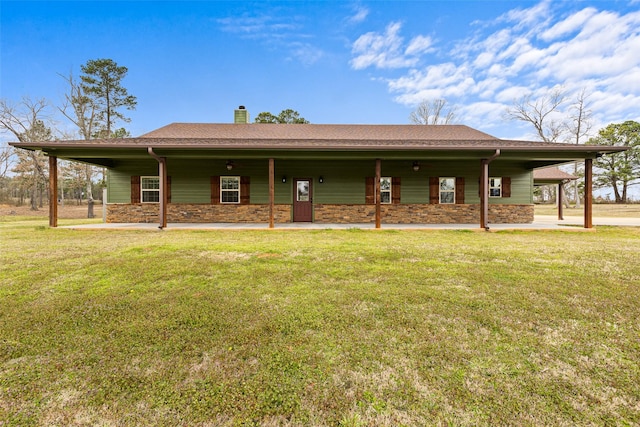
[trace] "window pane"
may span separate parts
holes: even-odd
[[[239,192],[237,191],[224,191],[224,189],[221,193],[221,202],[224,203],[238,203],[239,201]]]
[[[440,191],[454,191],[455,189],[455,182],[454,178],[440,178]]]
[[[157,191],[143,191],[142,194],[142,202],[148,203],[147,202],[151,203],[155,202],[159,202],[159,192]]]
[[[390,192],[388,191],[381,193],[381,203],[391,203],[391,201]]]
[[[240,181],[239,177],[221,177],[221,187],[223,190],[226,189],[239,189]]]
[[[501,197],[501,192],[500,188],[491,188],[490,191],[490,197]]]
[[[501,178],[490,178],[489,186],[492,187],[501,187]]]
[[[309,181],[298,181],[297,184],[297,201],[304,202],[310,201],[309,200]]]
[[[380,186],[382,191],[389,191],[391,188],[391,178],[387,177],[382,177],[380,180]]]
[[[440,203],[443,204],[453,204],[454,202],[454,192],[450,192],[446,191],[448,192],[441,192],[440,195]]]
[[[151,178],[142,178],[141,181],[141,187],[143,190],[148,189],[159,189],[160,187],[159,183],[159,178],[155,177]]]

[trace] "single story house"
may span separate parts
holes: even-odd
[[[198,123],[174,123],[135,138],[53,141],[12,143],[14,147],[42,151],[49,156],[51,194],[57,194],[57,157],[107,167],[107,222],[158,222],[161,229],[169,223],[269,223],[307,222],[328,223],[374,223],[379,228],[380,224],[475,223],[487,230],[490,223],[529,223],[533,221],[533,171],[538,168],[584,159],[588,197],[585,204],[585,227],[591,228],[592,160],[599,156],[624,150],[618,147],[548,143],[500,139],[463,125],[401,125],[251,124],[247,110],[242,106],[234,111],[234,123],[222,124]],[[57,226],[57,200],[50,197],[50,225]]]

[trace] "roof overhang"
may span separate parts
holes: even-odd
[[[14,147],[32,150],[42,150],[46,155],[108,167],[114,166],[119,160],[149,158],[148,148],[152,148],[157,155],[169,158],[254,158],[303,159],[330,160],[366,159],[459,160],[480,159],[489,157],[498,150],[502,153],[495,161],[520,162],[530,169],[587,159],[594,159],[602,155],[626,151],[626,147],[548,143],[528,141],[502,140],[495,138],[471,140],[393,139],[364,140],[360,138],[324,139],[319,138],[293,139],[269,139],[257,136],[248,138],[164,138],[148,137],[109,139],[9,143]]]

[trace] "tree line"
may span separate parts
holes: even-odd
[[[598,158],[594,161],[594,188],[611,188],[615,203],[628,203],[631,186],[640,185],[640,123],[631,120],[620,123],[612,123],[601,129],[595,135],[592,133],[593,119],[588,100],[589,96],[586,90],[582,90],[572,98],[559,86],[536,98],[529,94],[513,101],[503,114],[503,119],[523,122],[531,126],[538,140],[546,142],[630,147],[627,151]],[[457,107],[449,105],[444,99],[422,101],[408,118],[413,124],[435,125],[451,124],[457,121]],[[580,201],[584,194],[584,184],[580,179],[564,186],[564,191],[569,197],[565,198],[565,203],[572,199],[576,207],[580,207]],[[584,178],[583,162],[574,162],[571,172],[579,178]]]
[[[0,100],[0,130],[4,131],[20,142],[49,141],[55,139],[79,139],[114,138],[130,136],[125,127],[116,127],[120,123],[127,123],[131,120],[123,113],[123,109],[134,110],[138,101],[121,85],[129,70],[110,59],[94,59],[81,66],[79,79],[72,74],[59,76],[68,84],[61,105],[53,106],[46,100],[25,97],[16,104],[4,99]],[[0,147],[0,202],[13,201],[23,205],[26,198],[30,199],[31,209],[36,210],[43,205],[44,199],[48,199],[48,163],[42,151],[12,150],[7,146]],[[94,190],[104,185],[104,170],[88,164],[60,161],[60,194],[53,197],[60,197],[63,204],[66,196],[88,201],[88,216],[93,217],[92,206]],[[48,119],[52,108],[57,109],[73,126],[74,132],[65,134],[56,134]]]

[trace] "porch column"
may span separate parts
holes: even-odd
[[[380,185],[381,173],[381,160],[376,158],[375,171],[375,179],[374,183],[375,193],[375,200],[376,204],[375,209],[375,228],[380,230],[381,226],[381,195],[380,193],[381,189]]]
[[[563,220],[563,203],[564,195],[563,182],[562,182],[558,184],[557,196],[558,210],[558,220]]]
[[[167,206],[168,200],[167,187],[168,189],[167,180],[167,174],[166,157],[160,157],[154,152],[152,147],[147,147],[148,154],[158,162],[159,168],[159,228],[163,229],[167,227]]]
[[[593,159],[585,159],[585,184],[584,217],[584,228],[588,229],[593,228],[592,215],[593,191]]]
[[[160,228],[167,228],[167,206],[168,202],[167,185],[167,173],[166,158],[162,156],[159,161],[160,188]]]
[[[481,207],[480,212],[480,228],[488,229],[488,192],[489,170],[489,161],[486,159],[481,159],[481,167],[480,190],[480,203]]]
[[[274,215],[275,193],[275,180],[274,173],[275,175],[274,159],[269,157],[269,228],[274,228]]]
[[[49,156],[49,227],[57,227],[58,219],[58,206],[57,199],[58,187],[57,183],[58,179],[57,156]]]

